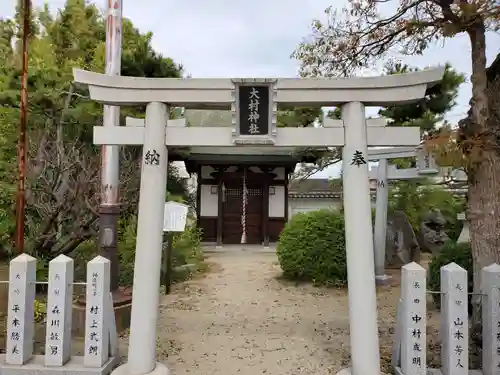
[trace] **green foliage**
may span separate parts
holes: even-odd
[[[133,280],[135,256],[136,245],[137,219],[136,215],[130,215],[132,216],[121,219],[119,223],[118,244],[120,268],[119,285],[127,287],[133,285]],[[188,225],[183,233],[175,233],[174,238],[172,264],[175,267],[190,263],[201,265],[203,258],[201,251],[201,230],[192,225]],[[94,240],[88,240],[81,243],[72,255],[75,260],[75,280],[85,280],[86,263],[96,256],[97,250],[97,246]],[[168,245],[164,242],[164,251]],[[174,280],[179,279],[174,274]]]
[[[176,166],[169,163],[167,173],[167,195],[166,200],[174,200],[181,203],[188,198],[187,194],[188,194],[185,180],[181,179],[179,176],[178,170]]]
[[[388,118],[390,126],[419,126],[426,134],[433,133],[437,123],[441,122],[448,111],[454,106],[460,84],[464,83],[464,76],[455,71],[447,64],[445,73],[441,83],[430,88],[426,92],[425,96],[420,100],[410,104],[384,107],[378,112],[380,116]],[[300,178],[305,178],[313,174],[339,162],[341,159],[341,148],[331,148],[327,151],[324,151],[320,154],[315,166],[303,164],[300,171],[296,174]],[[388,63],[385,68],[384,75],[392,75],[418,71],[421,69],[411,67],[398,63]],[[414,167],[416,162],[413,158],[406,158],[391,161],[400,167]],[[341,119],[341,112],[340,108],[336,108],[327,112],[326,117],[334,119]]]
[[[340,120],[342,117],[341,113],[341,109],[337,107],[333,110],[329,110],[327,113],[327,117],[328,117],[332,119]]]
[[[440,271],[441,267],[453,262],[468,271],[468,292],[473,293],[473,264],[471,248],[469,243],[458,244],[453,241],[449,241],[436,256],[434,256],[429,264],[428,279],[428,286],[431,291],[440,291]],[[437,308],[440,308],[440,294],[433,294],[432,297]],[[469,303],[470,305],[471,296],[469,296]],[[469,311],[473,311],[472,310],[469,306]]]
[[[344,220],[343,215],[338,211],[325,209],[306,213],[300,213],[292,217],[281,233],[277,249],[277,255],[285,278],[301,281],[310,281],[315,284],[344,285],[347,281],[347,275],[345,245]]]
[[[120,240],[119,245],[120,275],[119,284],[123,286],[131,286],[133,282],[136,243],[137,221],[135,216],[121,222],[119,236]],[[187,226],[185,231],[174,235],[172,263],[173,267],[189,263],[198,263],[202,261],[201,248],[201,230],[193,226]],[[164,251],[168,245],[164,242]]]
[[[390,189],[389,200],[389,212],[400,211],[405,212],[414,231],[418,233],[420,223],[423,217],[430,209],[435,208],[439,209],[447,222],[444,228],[451,240],[456,240],[459,236],[462,229],[462,223],[457,220],[457,215],[465,210],[465,199],[455,195],[440,187],[432,186],[424,186],[425,180],[418,182],[414,180],[412,181],[400,181],[392,185]]]
[[[34,302],[34,319],[35,323],[42,323],[44,320],[46,316],[47,312],[46,308],[46,304],[36,299]]]
[[[278,112],[277,121],[277,127],[308,127],[313,125],[317,121],[322,121],[322,111],[320,107],[314,108],[298,107],[293,109],[280,111]]]
[[[86,241],[95,236],[97,224],[95,208],[98,203],[99,182],[97,177],[100,160],[98,149],[92,145],[92,127],[102,122],[102,105],[89,100],[87,89],[80,87],[70,87],[73,80],[72,68],[79,68],[103,72],[105,64],[105,15],[93,4],[79,0],[68,0],[58,12],[50,11],[48,4],[32,13],[29,50],[28,91],[29,99],[28,130],[27,197],[25,235],[26,251],[41,259],[38,274],[43,279],[46,275],[46,263],[61,253],[70,254],[76,249],[80,256],[84,248],[95,254],[95,243]],[[21,52],[18,40],[22,16],[19,7],[12,19],[0,19],[0,106],[0,256],[9,257],[12,253],[14,226],[14,209],[17,169],[17,152],[14,146],[17,142],[19,117],[21,62]],[[152,33],[141,33],[130,20],[123,19],[123,33],[121,74],[125,76],[166,77],[182,77],[182,66],[156,52],[152,46]],[[136,190],[133,186],[138,185],[138,173],[131,172],[122,179],[128,185],[119,187],[123,214],[126,218],[136,211]],[[141,154],[139,149],[127,148],[129,158],[121,162],[123,174],[136,170],[137,161]],[[178,195],[185,194],[185,188],[173,168],[169,168],[169,190]],[[121,117],[144,115],[144,106],[121,108]],[[71,199],[71,194],[63,192],[61,186],[76,192],[79,199]],[[76,166],[75,159],[84,161]],[[127,195],[129,185],[133,194]]]
[[[201,240],[202,230],[194,225],[186,226],[185,232],[174,234],[173,249],[173,255],[172,262],[174,267],[184,265],[192,262],[196,263],[202,260],[201,245]]]
[[[124,286],[131,286],[133,283],[135,256],[136,245],[137,223],[137,218],[133,216],[120,221],[119,240],[119,260],[120,266],[119,285]]]
[[[452,69],[450,65],[446,63],[445,72],[442,81],[438,84],[428,89],[424,98],[415,103],[403,105],[395,105],[386,107],[379,110],[379,115],[391,119],[390,126],[416,126],[420,127],[422,131],[429,132],[435,129],[436,123],[443,120],[444,114],[451,110],[456,103],[456,99],[458,95],[458,90],[460,86],[465,80],[464,75],[459,73]],[[420,70],[412,67],[399,63],[390,63],[385,66],[385,75],[401,74],[418,71]]]

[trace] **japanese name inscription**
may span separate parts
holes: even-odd
[[[87,286],[86,299],[87,303],[86,308],[86,321],[84,362],[86,366],[95,367],[100,367],[107,360],[109,351],[109,328],[106,324],[106,308],[109,301],[110,283],[109,285],[110,262],[105,258],[98,256],[88,263],[87,272]]]
[[[45,360],[46,365],[51,366],[61,366],[70,358],[71,350],[72,307],[74,263],[72,259],[64,255],[60,255],[49,263],[49,285],[47,307],[47,314]]]
[[[74,272],[74,260],[65,255],[60,255],[49,262],[47,282],[36,280],[36,259],[26,254],[21,254],[10,262],[9,282],[8,315],[6,319],[6,348],[0,362],[0,373],[38,374],[49,373],[74,374],[99,370],[107,360],[112,367],[117,359],[117,339],[110,287],[110,261],[98,256],[88,263],[86,288],[87,292],[87,312],[85,322],[88,326],[86,330],[85,351],[82,368],[81,355],[71,356]],[[43,321],[45,338],[35,341],[44,344],[43,354],[34,353],[34,342],[35,324],[39,324],[42,314],[34,314],[36,306],[35,289],[37,284],[47,284],[47,296]],[[101,369],[97,373],[104,373]]]
[[[6,362],[9,364],[21,365],[31,358],[33,351],[34,311],[36,268],[36,259],[24,253],[11,261],[10,265],[8,310],[7,331]]]
[[[405,375],[426,375],[426,275],[426,271],[419,265],[415,263],[411,263],[402,267],[402,294],[406,296],[403,300],[403,309],[402,316],[404,320],[404,329],[402,333],[402,350],[401,354],[402,370]]]
[[[270,118],[269,114],[270,106],[270,86],[264,85],[247,86],[243,85],[238,87],[239,93],[239,112],[238,116],[239,124],[239,131],[240,135],[265,135],[269,134],[269,124]]]
[[[467,343],[468,335],[467,287],[468,283],[467,275],[467,271],[453,262],[441,268],[442,312],[442,373],[445,375],[468,375],[468,347]]]
[[[421,288],[421,281],[414,281],[413,288],[416,289],[415,294],[411,300],[411,302],[414,306],[413,310],[416,311],[411,315],[411,319],[413,324],[411,335],[413,339],[412,352],[413,350],[412,364],[420,368],[422,367],[422,351],[425,350],[425,343],[422,339],[422,330],[426,331],[426,327],[421,325],[423,314],[419,310],[419,306],[422,302],[422,297],[418,295],[418,291],[417,290]]]
[[[16,300],[11,308],[9,309],[12,316],[9,320],[10,328],[9,336],[8,338],[11,343],[10,353],[12,356],[16,356],[20,355],[21,350],[21,346],[19,346],[23,344],[22,336],[23,326],[23,320],[21,316],[25,313],[24,308],[24,303]],[[20,295],[20,289],[16,288],[14,291],[14,298]],[[20,274],[16,274],[15,278],[16,282],[20,278]]]

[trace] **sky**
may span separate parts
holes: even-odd
[[[346,0],[241,0],[237,1],[223,0],[124,0],[123,15],[128,18],[143,32],[153,31],[153,46],[157,51],[171,58],[185,67],[185,72],[194,77],[296,77],[299,63],[291,59],[290,55],[301,41],[310,34],[311,21],[316,18],[324,19],[324,8],[334,4],[341,8]],[[470,74],[470,44],[464,34],[429,48],[423,56],[402,57],[402,61],[412,66],[421,68],[449,63],[458,71],[466,74],[467,82],[461,86],[457,105],[447,116],[448,121],[455,122],[464,117],[469,107],[468,103],[471,95]],[[487,38],[487,56],[489,65],[500,51],[500,34],[489,34]],[[12,17],[17,0],[0,0],[0,18]],[[34,7],[41,7],[46,1],[54,11],[64,5],[65,0],[33,0]],[[314,177],[333,177],[339,174],[340,166],[337,166],[319,173]],[[103,10],[107,0],[100,0],[95,3]]]

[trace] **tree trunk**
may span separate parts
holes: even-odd
[[[466,138],[464,144],[469,160],[469,170],[468,219],[470,223],[470,230],[474,276],[474,294],[480,292],[480,273],[482,268],[496,262],[500,264],[500,153],[496,144],[495,134],[498,130],[490,119],[490,105],[488,95],[488,81],[486,71],[486,45],[484,24],[482,20],[477,22],[467,31],[471,42],[472,80],[471,120],[464,130]],[[473,346],[471,350],[472,365],[479,365],[481,357],[481,296],[476,294],[472,300],[473,308],[471,333]]]

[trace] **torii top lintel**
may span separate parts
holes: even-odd
[[[384,106],[392,104],[404,104],[421,99],[425,94],[426,89],[440,82],[444,73],[444,67],[403,74],[371,77],[341,78],[283,78],[269,79],[193,78],[186,79],[178,78],[152,78],[111,76],[78,69],[74,69],[74,79],[76,83],[88,85],[91,99],[104,104],[123,106],[154,102],[162,102],[175,106],[193,109],[230,109],[235,100],[235,92],[237,84],[269,84],[274,92],[273,100],[277,105],[294,106],[336,106],[348,102],[361,102],[368,106]]]

